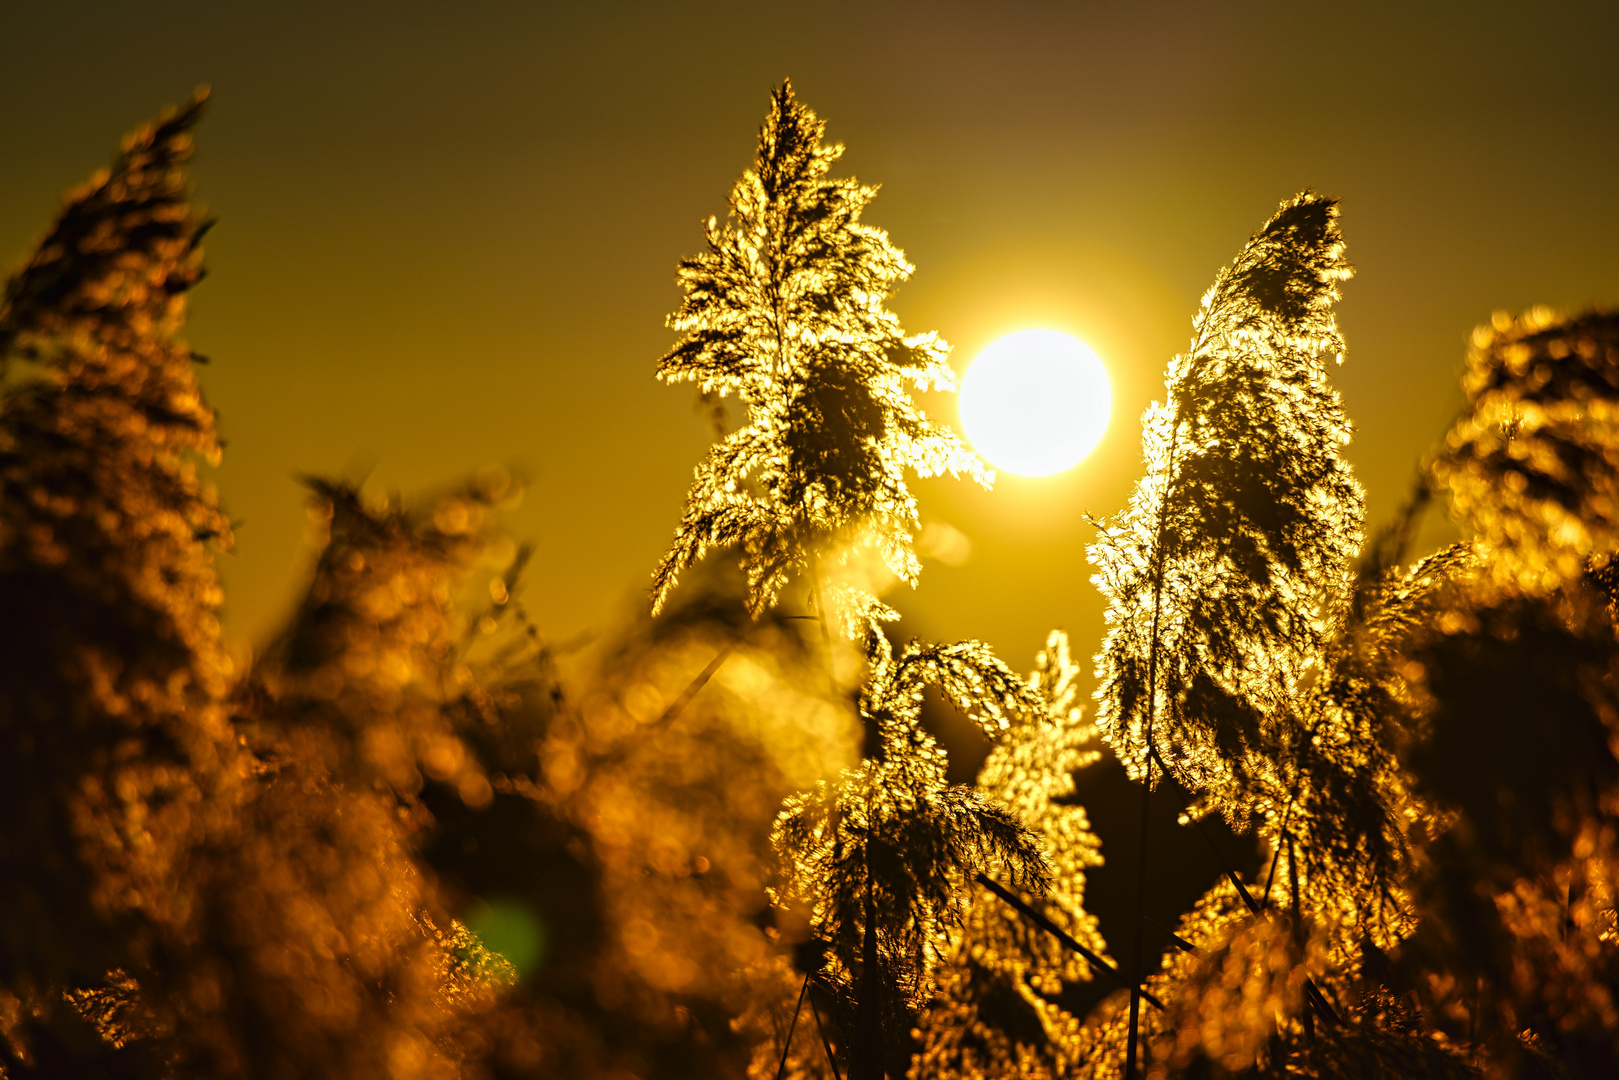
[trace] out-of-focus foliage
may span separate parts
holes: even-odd
[[[1230,1072],[1253,1065],[1278,1027],[1278,1019],[1294,1017],[1303,1011],[1306,978],[1320,974],[1319,963],[1309,964],[1311,949],[1302,949],[1287,920],[1248,916],[1224,921],[1221,934],[1204,939],[1193,960],[1154,1045],[1155,1058],[1181,1068],[1200,1056]]]
[[[904,472],[967,474],[987,484],[991,476],[949,428],[928,419],[914,404],[911,390],[954,390],[947,345],[933,334],[907,336],[885,303],[888,292],[914,270],[884,232],[859,220],[877,189],[827,174],[844,149],[820,143],[825,124],[784,84],[773,93],[754,164],[733,187],[727,221],[708,220],[706,252],[682,261],[678,279],[688,295],[668,321],[683,337],[659,362],[660,380],[697,383],[703,394],[736,395],[747,407],[747,422],[718,443],[698,468],[673,545],[653,577],[653,609],[661,608],[680,573],[714,547],[738,548],[749,583],[749,605],[755,613],[771,606],[793,573],[815,572],[816,560],[828,555],[826,591],[817,602],[840,614],[855,637],[872,612],[889,614],[872,593],[869,562],[914,585],[920,567],[911,545],[920,525]]]
[[[416,797],[426,778],[446,784],[471,806],[488,805],[491,782],[455,730],[487,704],[456,655],[465,620],[452,601],[451,588],[490,539],[493,503],[506,491],[482,485],[452,492],[413,510],[384,499],[368,505],[351,486],[312,481],[312,516],[325,535],[307,596],[284,633],[262,656],[238,694],[237,725],[262,768],[236,834],[210,852],[208,899],[201,912],[203,940],[220,972],[216,1023],[196,1017],[174,1036],[221,1060],[245,1059],[266,1076],[447,1076],[456,1074],[456,1050],[446,1042],[457,1020],[457,1008],[475,999],[459,960],[468,951],[416,859],[416,835],[428,819]]]
[[[0,709],[0,1012],[10,1062],[42,1066],[90,1047],[60,998],[62,986],[91,986],[114,970],[113,983],[159,981],[150,973],[194,919],[201,900],[190,868],[199,845],[217,841],[230,827],[247,768],[222,706],[231,673],[216,614],[221,599],[209,545],[229,543],[229,524],[194,470],[194,458],[219,458],[213,411],[201,399],[190,350],[179,337],[187,291],[202,277],[198,241],[206,224],[190,205],[183,170],[202,96],[128,137],[113,166],[76,191],[26,266],[6,284],[0,315],[0,353],[15,375],[0,407]]]
[[[253,673],[255,715],[275,730],[260,737],[295,745],[288,756],[320,759],[334,775],[366,789],[377,784],[406,797],[420,792],[425,777],[451,785],[470,806],[487,805],[492,793],[489,781],[456,731],[461,712],[491,705],[457,652],[461,639],[473,628],[452,601],[452,589],[473,558],[491,545],[494,505],[510,493],[511,480],[502,473],[439,497],[417,511],[385,499],[367,506],[353,487],[312,479],[311,517],[327,532],[309,591],[286,631],[265,650]],[[266,751],[279,757],[280,745]]]
[[[0,344],[17,375],[0,408],[0,588],[10,618],[0,668],[6,811],[0,903],[0,1069],[13,1076],[427,1076],[459,1073],[465,1020],[490,1003],[509,973],[440,907],[414,849],[422,824],[417,766],[485,803],[489,784],[455,732],[494,703],[458,663],[460,618],[448,590],[487,536],[491,492],[472,489],[435,502],[425,517],[362,505],[351,489],[316,485],[328,534],[309,600],[279,646],[233,687],[215,613],[220,601],[208,544],[228,541],[228,524],[194,470],[195,458],[218,461],[213,413],[200,399],[191,352],[179,338],[186,291],[200,279],[201,217],[190,207],[184,171],[201,97],[130,136],[112,169],[71,194],[59,221],[5,292]]]
[[[1098,727],[1136,778],[1149,775],[1149,756],[1156,752],[1177,780],[1235,819],[1244,813],[1243,787],[1272,772],[1281,732],[1296,723],[1295,698],[1345,600],[1348,568],[1360,541],[1362,494],[1338,453],[1350,432],[1324,361],[1341,358],[1342,342],[1331,310],[1341,281],[1350,276],[1335,201],[1307,192],[1283,204],[1204,295],[1190,347],[1168,366],[1165,401],[1151,406],[1143,419],[1145,472],[1125,512],[1106,522],[1091,551],[1096,583],[1108,600],[1106,639],[1097,657]]]
[[[1604,596],[1577,582],[1546,598],[1501,591],[1486,579],[1457,597],[1444,619],[1428,629],[1413,654],[1413,675],[1421,695],[1422,739],[1409,756],[1421,790],[1447,812],[1449,824],[1428,847],[1412,888],[1422,922],[1399,956],[1436,1026],[1454,1040],[1487,1044],[1492,1055],[1515,1067],[1525,1051],[1516,1035],[1532,1031],[1540,1048],[1578,1076],[1607,1074],[1619,1054],[1619,943],[1614,914],[1619,885],[1615,846],[1619,833],[1619,695],[1614,684],[1619,648]]]
[[[997,1077],[1053,1078],[1066,1075],[1077,1060],[1076,1047],[1083,1047],[1082,1018],[1064,1009],[1063,988],[1098,977],[1086,960],[985,888],[976,891],[964,922],[951,930],[946,963],[938,975],[938,998],[921,1020],[921,1046],[910,1073],[914,1078]],[[1020,898],[1094,953],[1105,956],[1106,948],[1094,918],[1084,910],[1085,870],[1101,864],[1100,843],[1091,832],[1084,807],[1060,802],[1076,790],[1072,773],[1096,761],[1095,733],[1076,701],[1078,669],[1070,657],[1066,634],[1053,630],[1029,680],[1043,707],[1019,716],[979,770],[978,788],[987,798],[1011,811],[1040,838],[1052,871],[1046,895],[1025,894]]]
[[[1614,912],[1619,885],[1614,859],[1619,823],[1619,645],[1615,640],[1613,492],[1619,491],[1619,433],[1613,421],[1619,374],[1618,320],[1597,311],[1563,319],[1539,307],[1516,320],[1502,314],[1474,332],[1464,383],[1468,406],[1432,462],[1431,474],[1456,515],[1478,535],[1481,572],[1455,582],[1436,617],[1422,622],[1406,655],[1416,729],[1405,758],[1418,792],[1440,810],[1440,823],[1410,882],[1419,922],[1411,940],[1396,953],[1395,974],[1413,988],[1433,1024],[1450,1042],[1475,1046],[1481,1061],[1509,1075],[1611,1076],[1619,1050],[1619,943]]]
[[[783,1002],[789,1012],[798,989],[780,949],[766,890],[772,871],[768,835],[782,798],[851,763],[859,735],[848,710],[827,699],[818,646],[799,636],[803,623],[769,617],[754,623],[737,599],[705,590],[694,593],[612,649],[577,709],[555,719],[541,747],[543,797],[589,835],[600,870],[604,948],[590,975],[594,996],[665,1042],[689,1042],[690,1071],[644,1062],[638,1069],[666,1075],[740,1075],[756,1042],[766,1037]]]
[[[1503,556],[1488,563],[1497,573],[1513,575],[1512,584],[1528,591],[1548,591],[1581,575],[1590,557],[1619,551],[1619,317],[1599,311],[1561,319],[1549,309],[1537,307],[1515,319],[1503,312],[1474,331],[1462,381],[1467,404],[1432,465],[1434,480],[1445,492],[1456,515]]]

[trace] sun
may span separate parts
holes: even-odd
[[[1025,476],[1047,476],[1069,469],[1087,456],[1104,435],[1111,412],[1111,386],[1105,368],[1094,352],[1080,340],[1054,330],[1030,329],[1003,336],[984,349],[970,365],[960,388],[960,414],[967,436],[979,453],[999,469]]]

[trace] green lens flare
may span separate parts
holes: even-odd
[[[544,961],[549,937],[544,922],[538,913],[529,906],[512,898],[496,898],[488,901],[478,901],[468,913],[465,922],[489,950],[501,954],[523,975],[531,974]]]

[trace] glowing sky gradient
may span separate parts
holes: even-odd
[[[918,592],[894,598],[918,636],[986,638],[1022,669],[1055,624],[1087,655],[1101,630],[1081,514],[1115,511],[1139,473],[1139,420],[1213,275],[1283,199],[1308,186],[1339,196],[1356,276],[1340,309],[1350,351],[1338,381],[1359,434],[1349,453],[1369,491],[1371,521],[1386,517],[1460,401],[1454,380],[1468,332],[1494,309],[1619,303],[1618,86],[1610,71],[1619,13],[1613,4],[1000,4],[475,4],[198,4],[9,4],[0,16],[0,259],[14,266],[46,226],[62,191],[105,163],[121,134],[203,81],[215,88],[195,167],[200,196],[221,222],[207,240],[212,277],[195,295],[190,340],[214,360],[204,379],[229,445],[217,479],[238,529],[238,552],[223,561],[235,640],[260,640],[290,603],[302,570],[305,521],[294,473],[344,471],[408,492],[498,461],[523,466],[533,486],[510,526],[538,544],[528,595],[545,631],[559,640],[607,624],[643,593],[710,432],[687,391],[654,383],[654,362],[674,338],[662,320],[678,299],[673,271],[750,157],[770,87],[786,75],[848,149],[847,169],[883,187],[867,218],[889,230],[919,271],[892,301],[911,333],[935,329],[954,344],[958,369],[995,337],[1032,325],[1073,333],[1107,358],[1116,399],[1108,433],[1084,466],[1041,481],[1003,475],[992,493],[947,480],[919,484],[922,514],[970,537],[973,556],[959,566],[928,564]],[[954,419],[953,401],[927,408]]]

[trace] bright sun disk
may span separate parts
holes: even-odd
[[[960,414],[966,434],[979,453],[999,469],[1024,476],[1047,476],[1075,466],[1096,446],[1105,431],[1111,411],[1111,389],[1106,370],[1097,355],[1084,343],[1061,332],[1034,328],[1003,336],[984,349],[971,363],[960,388]]]

